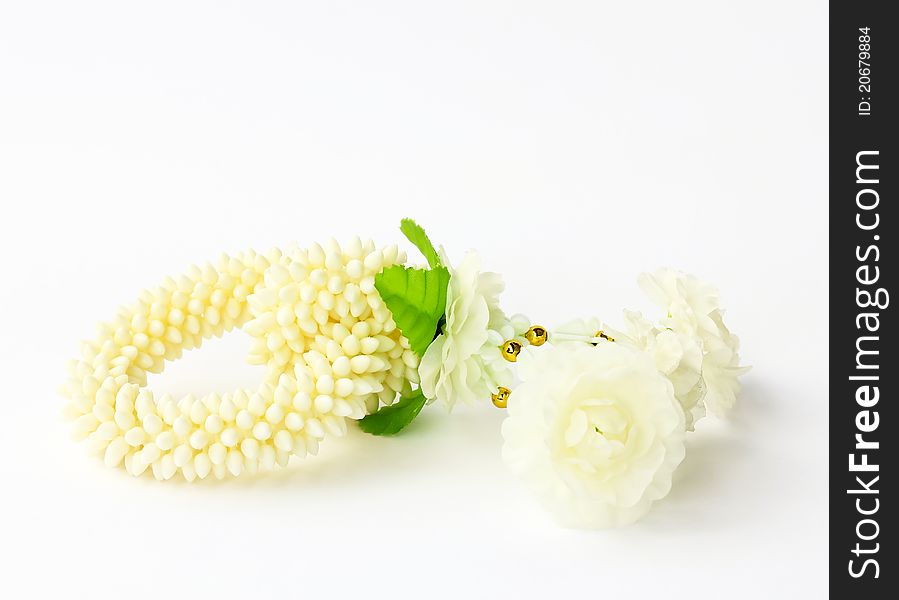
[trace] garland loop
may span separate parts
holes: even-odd
[[[191,268],[186,275],[166,279],[160,287],[144,292],[134,304],[122,309],[112,322],[100,326],[97,339],[83,344],[81,359],[70,363],[70,377],[62,391],[70,400],[64,414],[74,420],[76,438],[87,438],[109,467],[122,465],[135,477],[149,468],[157,479],[169,479],[179,471],[189,481],[212,474],[217,478],[287,465],[290,455],[315,454],[326,433],[341,437],[346,431],[345,418],[360,419],[383,404],[389,404],[417,378],[418,357],[412,352],[374,286],[374,276],[385,267],[406,260],[396,246],[379,249],[356,238],[342,249],[336,242],[286,254],[276,249],[264,255],[250,251],[234,256],[223,255],[215,264]],[[258,389],[175,399],[168,395],[157,396],[146,386],[148,373],[161,373],[165,362],[178,359],[185,350],[200,347],[204,339],[220,335],[240,326],[254,338],[249,362],[266,365],[266,374]]]

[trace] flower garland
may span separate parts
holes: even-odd
[[[288,252],[240,253],[166,280],[98,329],[97,339],[82,344],[81,358],[70,363],[70,377],[61,390],[69,400],[64,415],[73,420],[75,437],[87,440],[111,468],[120,465],[136,477],[149,469],[157,479],[237,476],[287,465],[291,455],[315,454],[325,435],[343,436],[350,418],[371,435],[393,435],[407,427],[427,404],[438,400],[450,410],[457,402],[474,403],[488,399],[509,414],[502,427],[504,460],[519,473],[563,524],[587,527],[619,526],[636,521],[669,492],[673,473],[685,456],[685,436],[706,413],[721,417],[735,404],[740,378],[749,368],[740,365],[738,340],[725,326],[716,289],[674,269],[641,275],[640,285],[665,315],[655,324],[634,311],[625,311],[621,330],[594,319],[574,320],[551,331],[521,315],[506,316],[500,307],[501,276],[481,271],[478,255],[469,252],[455,268],[415,222],[405,218],[400,229],[425,258],[427,266],[406,266],[406,255],[394,245],[381,249],[355,238],[343,247],[334,241]],[[259,388],[177,399],[155,395],[147,386],[147,373],[161,373],[165,363],[238,326],[254,337],[249,362],[267,366]]]
[[[88,439],[110,468],[121,464],[135,477],[149,468],[157,479],[169,479],[179,472],[189,481],[212,474],[217,478],[287,465],[290,455],[316,454],[320,440],[328,433],[339,437],[346,433],[346,417],[359,419],[382,403],[388,404],[416,378],[417,360],[373,286],[375,273],[406,258],[395,246],[376,250],[372,243],[354,240],[344,248],[332,242],[326,250],[318,245],[286,255],[277,249],[265,255],[248,252],[232,257],[223,255],[216,264],[193,268],[187,273],[145,293],[131,306],[123,308],[112,322],[100,326],[97,338],[82,345],[82,358],[70,364],[70,378],[61,391],[70,399],[64,414],[74,420],[74,436]],[[175,399],[168,395],[156,396],[146,385],[147,373],[161,373],[165,362],[175,360],[186,350],[199,347],[203,340],[223,333],[239,326],[255,337],[249,360],[267,366],[266,376],[258,389]]]

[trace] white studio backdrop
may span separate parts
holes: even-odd
[[[442,5],[417,2],[6,2],[0,5],[0,243],[2,254],[0,365],[4,387],[0,508],[0,598],[361,597],[543,597],[589,593],[611,597],[724,598],[816,598],[825,595],[827,532],[827,217],[826,2],[468,2]],[[222,252],[364,235],[383,243],[402,242],[397,226],[402,216],[415,217],[457,261],[471,247],[508,282],[502,306],[548,326],[585,315],[618,322],[623,307],[652,311],[636,286],[637,273],[665,265],[691,271],[719,286],[730,326],[741,336],[745,361],[754,366],[729,423],[704,422],[691,438],[671,495],[635,526],[613,531],[574,531],[558,528],[500,461],[502,412],[488,404],[447,413],[435,405],[397,439],[376,439],[354,430],[346,440],[327,440],[321,455],[269,476],[194,485],[133,478],[104,466],[71,441],[54,391],[81,339],[142,289]],[[188,355],[150,382],[159,389],[195,393],[255,384],[261,372],[241,362],[249,338],[237,332]]]

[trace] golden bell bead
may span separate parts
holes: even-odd
[[[522,348],[522,344],[518,341],[513,339],[514,340],[508,340],[504,342],[501,352],[503,357],[510,362],[516,362],[519,354]]]
[[[494,405],[498,408],[506,408],[508,400],[511,394],[511,390],[505,387],[500,386],[497,392],[492,395],[492,401]]]
[[[615,338],[607,334],[602,330],[600,330],[595,333],[594,337],[596,337],[604,339],[610,342],[614,342]]]
[[[525,335],[525,337],[529,343],[534,346],[541,346],[548,340],[548,334],[545,328],[538,325],[536,325],[529,328]]]

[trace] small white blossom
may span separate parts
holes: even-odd
[[[710,413],[721,417],[734,405],[736,394],[740,388],[738,378],[750,369],[740,365],[739,340],[725,327],[716,289],[693,276],[673,269],[661,269],[652,274],[642,274],[639,281],[641,286],[651,299],[667,313],[661,324],[681,338],[695,340],[702,350],[701,379],[701,402]]]
[[[502,358],[500,347],[504,340],[514,336],[512,324],[499,307],[499,295],[505,287],[498,273],[480,273],[480,260],[476,253],[468,252],[456,269],[451,268],[446,257],[441,258],[450,271],[451,276],[448,288],[445,315],[446,320],[443,330],[429,346],[419,365],[420,385],[426,397],[441,400],[450,408],[459,400],[469,403],[487,399],[501,386],[509,386],[513,379],[512,365]]]

